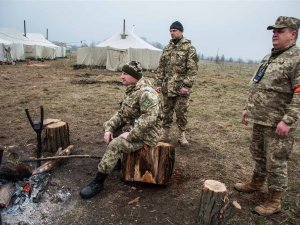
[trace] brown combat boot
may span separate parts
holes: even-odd
[[[170,128],[163,128],[162,131],[162,133],[159,139],[159,141],[165,142],[169,142],[171,141],[170,134]]]
[[[252,178],[251,182],[237,183],[234,186],[234,188],[238,191],[248,193],[259,191],[262,191],[263,189],[264,184],[266,180],[266,176],[262,176],[257,173],[254,172],[252,176]]]
[[[180,144],[180,145],[184,147],[189,146],[189,142],[187,140],[185,136],[185,132],[182,132],[180,137],[179,137],[178,141]]]
[[[255,212],[259,214],[259,215],[268,216],[277,213],[281,211],[281,199],[282,193],[281,191],[269,190],[268,197],[268,199],[262,204],[256,207],[255,208]]]

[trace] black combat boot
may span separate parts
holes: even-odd
[[[108,175],[100,172],[98,172],[95,178],[85,187],[80,191],[80,195],[83,199],[87,199],[91,198],[101,191],[102,189],[103,191],[104,182],[107,176]]]
[[[120,171],[122,168],[122,164],[121,159],[118,159],[118,160],[114,168],[115,171]]]

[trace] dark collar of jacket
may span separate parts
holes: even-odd
[[[297,44],[294,43],[290,45],[283,49],[276,50],[273,48],[272,47],[271,53],[271,57],[275,57],[281,54],[291,48]]]
[[[190,40],[189,40],[183,36],[176,45],[186,43],[190,43]],[[175,45],[173,41],[173,40],[172,38],[169,42],[170,45]]]

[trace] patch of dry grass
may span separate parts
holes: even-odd
[[[205,179],[214,179],[225,183],[234,198],[240,202],[243,208],[239,216],[232,219],[231,224],[299,224],[299,207],[300,169],[298,165],[300,157],[299,142],[298,136],[291,158],[289,170],[290,188],[284,201],[284,212],[272,218],[263,218],[251,213],[251,210],[263,196],[247,195],[242,195],[235,192],[232,187],[235,182],[248,179],[251,173],[253,164],[248,148],[251,134],[251,126],[243,128],[240,122],[241,118],[241,113],[247,97],[248,83],[256,67],[255,65],[231,64],[222,65],[208,62],[200,62],[198,75],[194,85],[190,103],[187,136],[191,143],[189,149],[177,148],[175,172],[180,182],[172,187],[169,195],[164,196],[166,200],[162,205],[173,201],[172,195],[177,196],[177,200],[184,205],[192,205],[191,209],[169,216],[178,219],[178,224],[190,224],[197,209],[196,205],[199,194],[199,187]],[[35,134],[28,122],[24,111],[27,107],[33,116],[39,116],[39,106],[43,105],[45,112],[45,118],[54,118],[61,119],[69,123],[71,135],[71,141],[75,146],[76,153],[98,154],[100,145],[100,151],[104,151],[102,140],[102,125],[117,109],[125,88],[119,85],[119,73],[111,72],[105,70],[89,68],[74,70],[72,66],[75,62],[75,57],[46,62],[51,67],[29,67],[24,63],[18,63],[14,66],[8,65],[1,65],[0,102],[1,113],[0,122],[0,144],[5,146],[14,145],[22,145],[35,139]],[[174,144],[177,136],[175,124],[172,131]],[[144,76],[153,78],[154,74],[146,71]],[[184,221],[177,215],[186,215]],[[27,156],[33,152],[27,152]],[[176,188],[176,194],[172,188]],[[76,179],[81,180],[81,176]]]

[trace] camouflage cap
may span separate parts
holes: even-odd
[[[140,63],[136,61],[133,61],[129,62],[122,67],[122,71],[130,75],[138,80],[142,77],[142,68]]]
[[[285,27],[291,28],[297,30],[299,30],[300,22],[300,20],[296,18],[293,17],[279,16],[276,21],[275,24],[276,25],[271,25],[267,27],[267,30],[278,29],[283,28],[287,28]]]

